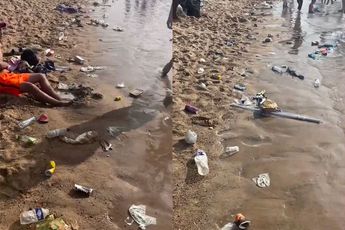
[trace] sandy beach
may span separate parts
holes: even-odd
[[[1,130],[0,175],[0,229],[35,229],[35,225],[20,225],[19,220],[20,213],[36,207],[48,208],[55,217],[61,217],[74,229],[137,229],[137,224],[128,225],[124,222],[129,215],[128,210],[132,204],[143,204],[147,206],[147,214],[158,218],[158,224],[149,228],[156,229],[171,225],[172,206],[171,195],[171,161],[169,145],[171,141],[169,130],[171,122],[167,117],[167,109],[163,104],[166,85],[160,78],[158,69],[162,68],[171,54],[169,46],[169,32],[163,19],[154,24],[150,17],[167,18],[169,5],[161,1],[148,5],[144,2],[134,4],[134,1],[101,1],[98,7],[87,1],[64,1],[62,3],[75,7],[81,7],[81,14],[60,13],[54,8],[63,1],[29,0],[23,1],[0,2],[2,21],[7,23],[7,28],[3,31],[2,46],[4,53],[21,48],[37,48],[40,56],[45,61],[44,51],[49,48],[55,51],[53,58],[56,66],[69,67],[68,71],[61,73],[57,71],[48,74],[49,83],[57,90],[58,83],[82,85],[87,88],[71,92],[77,98],[76,103],[68,107],[52,107],[41,104],[27,97],[16,97],[1,95]],[[91,143],[80,145],[67,144],[58,139],[48,140],[45,136],[48,131],[59,128],[69,128],[73,137],[90,130],[96,131],[99,137]],[[106,66],[106,70],[96,71],[97,77],[93,78],[80,71],[81,66],[67,60],[78,55],[87,60],[83,66],[91,65]],[[46,124],[33,124],[23,130],[18,127],[18,122],[44,113],[48,115],[50,121]],[[93,195],[86,198],[75,192],[74,187],[76,183],[93,188]],[[27,135],[38,139],[38,144],[28,147],[16,140],[16,135]],[[53,159],[57,163],[56,173],[48,179],[44,173]],[[103,152],[98,140],[106,140],[113,145],[113,152]],[[145,91],[139,99],[129,98],[129,92],[138,87]],[[109,27],[89,25],[92,18],[109,22]],[[121,130],[111,136],[107,130],[110,127],[117,127]],[[115,87],[122,82],[126,85],[122,90]],[[124,29],[123,33],[112,29],[120,26]],[[57,39],[62,31],[65,35],[62,40]],[[102,99],[95,97],[95,93],[104,95]],[[142,38],[132,35],[140,31]],[[121,97],[121,101],[115,101],[115,97]],[[153,49],[159,50],[151,54]]]
[[[343,16],[337,12],[339,5],[323,6],[317,3],[320,13],[308,14],[308,4],[304,5],[301,13],[297,12],[296,5],[289,1],[289,7],[284,9],[281,2],[275,2],[272,8],[264,9],[255,5],[261,2],[206,1],[204,8],[204,16],[197,20],[183,18],[175,24],[174,37],[175,72],[173,85],[174,93],[173,125],[174,211],[174,229],[220,229],[226,224],[233,221],[236,213],[243,213],[252,223],[250,229],[342,229],[343,221],[339,217],[343,199],[338,199],[341,195],[342,180],[339,176],[342,171],[337,162],[343,162],[343,145],[339,138],[343,137],[342,112],[343,104],[338,102],[345,96],[340,93],[342,86],[335,86],[339,75],[343,75],[341,68],[337,65],[343,58],[344,40],[340,42],[334,55],[314,61],[307,56],[315,47],[310,46],[312,41],[334,44],[338,33],[343,34]],[[275,118],[257,118],[250,112],[232,108],[230,104],[244,95],[249,97],[264,89],[284,110],[319,118],[324,122],[319,125]],[[193,158],[198,148],[204,150],[208,155],[209,174],[203,177],[199,175]],[[304,80],[274,73],[271,69],[273,65],[289,65],[306,76]],[[259,188],[251,179],[262,173],[269,173],[271,180],[270,188]],[[198,141],[193,145],[186,144],[184,138],[188,129],[198,133]],[[239,146],[240,151],[231,157],[224,155],[227,146]],[[187,103],[201,109],[196,115],[185,113],[184,108]],[[321,79],[325,84],[318,89],[313,86],[314,79]],[[234,89],[234,84],[243,83],[247,88],[242,92]],[[262,43],[267,37],[271,37],[270,42]],[[199,121],[205,119],[211,121],[206,123]],[[202,82],[207,88],[199,87]]]

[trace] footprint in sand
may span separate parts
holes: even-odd
[[[271,145],[272,143],[272,139],[270,137],[259,135],[260,136],[256,136],[244,137],[242,141],[241,142],[242,145],[249,147],[259,147],[263,145]]]

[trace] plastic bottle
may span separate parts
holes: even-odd
[[[202,150],[197,150],[197,152],[194,158],[194,160],[197,166],[198,173],[203,176],[207,175],[209,172],[208,159],[206,153]]]
[[[283,74],[283,72],[284,72],[282,68],[278,66],[273,66],[272,69],[273,71],[279,73],[279,74]]]
[[[39,221],[43,220],[49,215],[49,211],[48,209],[40,208],[35,208],[35,209],[23,212],[20,216],[20,223],[23,225],[35,223]]]
[[[57,129],[49,131],[46,136],[48,137],[46,138],[53,138],[65,135],[65,134],[70,130],[65,128],[63,129]]]

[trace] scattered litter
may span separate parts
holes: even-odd
[[[45,219],[49,214],[49,210],[48,209],[40,208],[36,208],[31,210],[23,212],[20,215],[20,221],[21,225],[25,225],[35,223]]]
[[[239,84],[234,85],[234,89],[240,90],[241,91],[245,91],[246,90],[246,86],[243,84],[239,83]]]
[[[65,36],[64,32],[60,32],[58,38],[59,41],[62,41],[63,40]]]
[[[185,142],[188,144],[195,144],[197,140],[197,134],[194,132],[190,130],[188,130],[185,137]]]
[[[204,90],[207,90],[207,87],[205,83],[200,83],[199,87]]]
[[[194,124],[206,127],[213,127],[215,126],[215,122],[213,122],[210,118],[201,116],[193,116],[191,119],[193,124]]]
[[[103,27],[104,27],[104,28],[109,26],[110,25],[103,20],[91,19],[91,23],[89,24],[97,26],[99,25]]]
[[[75,183],[74,187],[76,191],[81,192],[89,196],[91,195],[94,190],[91,188],[90,188],[76,184]]]
[[[147,226],[152,225],[157,225],[156,218],[146,215],[146,206],[144,205],[133,205],[129,208],[129,212],[133,220],[138,224],[140,229],[146,229]]]
[[[268,43],[273,41],[274,40],[270,37],[266,37],[268,38],[264,38],[266,39],[262,42],[264,43]]]
[[[54,215],[49,215],[44,221],[37,224],[35,229],[38,230],[76,230],[78,229],[78,227],[67,225],[64,220],[60,217],[55,219]]]
[[[115,86],[118,88],[124,88],[125,86],[126,85],[122,82],[118,84]]]
[[[94,78],[98,78],[98,75],[96,74],[87,74],[87,77]]]
[[[105,67],[99,66],[88,66],[86,67],[81,67],[80,70],[82,72],[88,73],[93,72],[97,70],[101,70],[105,69]]]
[[[59,83],[57,88],[60,90],[68,90],[69,88],[69,86],[67,84],[63,83]]]
[[[301,74],[297,73],[298,72],[290,67],[288,67],[286,72],[290,74],[291,76],[299,78],[300,80],[304,80],[305,77]]]
[[[128,94],[132,97],[137,98],[143,94],[144,90],[138,89],[136,89],[132,91]]]
[[[114,27],[113,30],[117,32],[123,32],[124,30],[122,28],[118,27]]]
[[[55,161],[50,161],[49,166],[49,170],[48,168],[45,172],[45,175],[48,177],[50,177],[54,174],[56,169],[56,165]]]
[[[78,64],[83,65],[85,63],[85,59],[80,56],[75,56],[74,61],[75,62]]]
[[[184,111],[185,110],[187,112],[194,114],[198,114],[196,113],[200,110],[198,108],[191,105],[185,105]]]
[[[317,41],[313,41],[312,43],[311,41],[311,46],[318,46],[319,44],[319,42]]]
[[[206,60],[204,58],[200,58],[199,62],[202,63],[206,63]]]
[[[56,10],[60,11],[60,13],[64,13],[63,12],[72,14],[74,13],[78,13],[79,11],[77,7],[73,7],[63,4],[59,4],[56,8]]]
[[[68,131],[71,131],[67,128],[63,128],[61,129],[57,129],[49,131],[46,135],[47,139],[48,137],[49,139],[58,137],[66,135]]]
[[[202,150],[198,149],[195,155],[194,160],[196,164],[199,175],[205,176],[206,175],[209,173],[208,159],[206,153]]]
[[[22,129],[26,128],[27,127],[35,122],[37,121],[35,120],[37,120],[35,116],[32,117],[28,119],[18,123],[19,127]]]
[[[316,60],[317,56],[315,53],[310,53],[309,52],[308,57],[314,60]]]
[[[262,188],[269,187],[270,185],[270,178],[268,173],[262,173],[264,174],[260,174],[256,177],[252,178],[252,179],[256,184],[258,187]]]
[[[287,71],[288,67],[284,65],[282,66],[278,67],[280,66],[274,66],[272,67],[272,71],[276,72],[277,73],[282,74]]]
[[[116,96],[118,97],[115,97],[114,101],[121,101],[122,99],[122,97],[120,96]]]
[[[101,140],[103,141],[100,141],[100,146],[101,146],[103,151],[106,152],[113,150],[112,145],[112,144],[105,140]]]
[[[237,146],[230,146],[225,148],[225,153],[227,156],[231,156],[239,152],[239,147]]]
[[[97,132],[93,131],[90,131],[83,133],[76,137],[75,139],[68,137],[65,136],[60,139],[66,143],[73,144],[85,144],[94,142],[95,140],[98,136]]]
[[[118,134],[122,132],[122,128],[113,126],[111,126],[107,128],[107,131],[111,136],[116,137]]]
[[[320,84],[320,80],[319,79],[315,79],[314,83],[314,87],[317,88],[319,88],[321,83]]]
[[[38,140],[36,138],[25,135],[19,136],[17,134],[16,139],[22,142],[27,146],[32,146],[38,143]]]
[[[44,123],[48,123],[49,121],[48,115],[44,114],[42,114],[42,116],[41,114],[37,120],[38,122],[43,124]]]
[[[57,93],[61,98],[63,100],[71,101],[75,99],[75,97],[72,93],[66,92],[59,92]]]
[[[205,70],[203,69],[205,68],[199,68],[197,72],[199,74],[203,74]]]
[[[45,51],[45,55],[48,56],[53,56],[55,52],[55,51],[51,49],[46,49]]]

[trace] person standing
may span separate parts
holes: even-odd
[[[303,0],[297,0],[298,6],[298,10],[301,11],[303,3]]]

